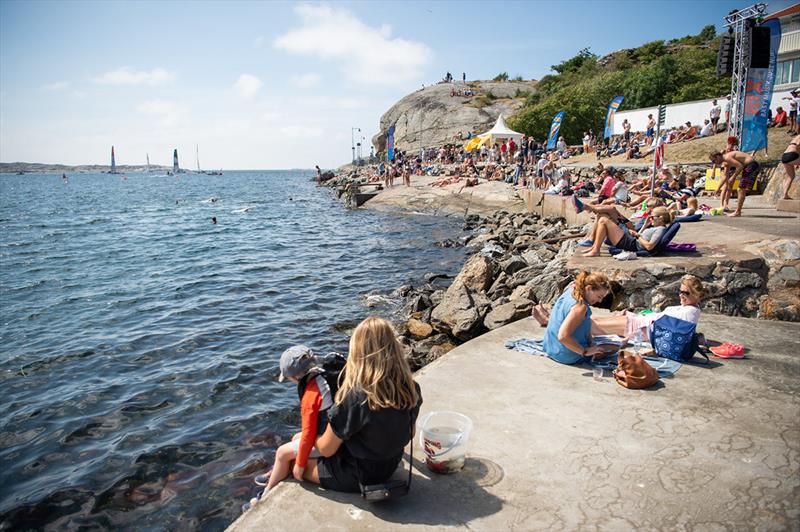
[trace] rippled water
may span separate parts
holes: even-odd
[[[228,172],[224,176],[184,175],[172,177],[77,175],[64,182],[56,175],[0,176],[0,387],[0,528],[53,528],[221,529],[231,522],[252,491],[252,474],[272,462],[274,449],[300,425],[295,388],[276,382],[279,352],[295,343],[304,343],[320,351],[346,350],[347,336],[340,330],[377,310],[364,307],[364,294],[384,292],[429,271],[454,272],[463,258],[463,250],[436,248],[433,243],[458,233],[458,220],[344,210],[327,190],[314,187],[308,172]]]

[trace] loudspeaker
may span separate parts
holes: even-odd
[[[724,35],[721,39],[720,46],[718,54],[716,71],[718,76],[727,76],[731,75],[733,70],[734,50],[735,42],[733,36]]]
[[[770,42],[771,32],[769,27],[758,26],[752,28],[751,41],[750,68],[768,68],[770,60]]]

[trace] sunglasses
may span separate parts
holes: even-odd
[[[691,296],[691,292],[683,290],[679,290],[679,294],[680,296],[684,296],[688,297]]]

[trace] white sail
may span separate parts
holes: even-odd
[[[173,173],[177,174],[181,170],[179,169],[178,154],[177,149],[174,149],[173,160]]]
[[[115,174],[117,173],[116,169],[115,156],[114,147],[112,144],[111,151],[111,168],[110,172],[111,174]]]
[[[201,173],[201,171],[199,163],[199,145],[196,145],[196,160],[197,172],[200,173]]]
[[[150,167],[149,154],[146,154],[147,163],[146,168],[146,172],[148,175],[151,171]]]

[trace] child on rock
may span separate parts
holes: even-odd
[[[291,474],[298,480],[302,480],[305,467],[309,458],[317,458],[321,456],[315,447],[317,437],[323,434],[328,424],[327,410],[333,405],[333,399],[338,388],[339,376],[346,363],[346,358],[337,353],[332,353],[322,358],[317,358],[307,346],[298,345],[285,350],[281,355],[279,381],[289,380],[297,384],[301,407],[301,432],[277,449],[273,469],[253,479],[258,486],[265,486],[263,492],[242,506],[244,512],[254,506],[276,485]]]

